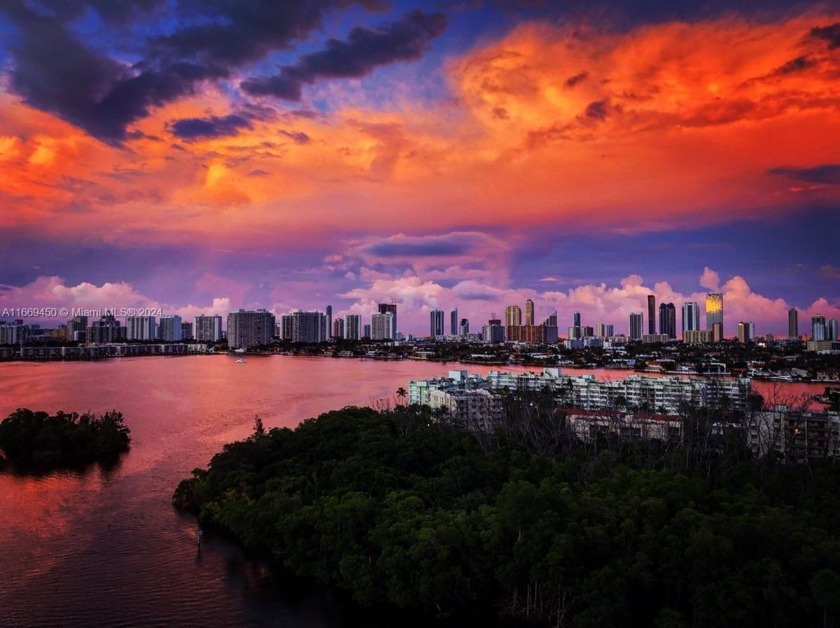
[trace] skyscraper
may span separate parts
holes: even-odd
[[[685,302],[682,307],[682,332],[683,340],[685,340],[685,333],[688,331],[700,331],[700,310],[697,302]]]
[[[821,315],[818,315],[811,318],[811,332],[812,340],[817,341],[823,341],[828,339],[828,337],[825,317]]]
[[[326,314],[318,311],[295,311],[291,313],[291,342],[298,343],[319,343],[327,341],[327,319]]]
[[[450,311],[450,334],[454,336],[459,334],[458,325],[459,321],[458,316],[458,312],[457,308],[452,308]]]
[[[395,321],[395,315],[390,311],[383,313],[376,313],[371,316],[371,339],[376,340],[393,340],[396,334]]]
[[[659,316],[660,334],[666,335],[670,339],[676,339],[676,311],[673,303],[661,303],[659,310]]]
[[[326,340],[332,335],[333,329],[332,305],[327,305],[325,309],[326,321]]]
[[[796,308],[790,308],[788,312],[788,331],[789,329],[788,337],[792,339],[795,338],[799,338],[798,317],[798,312]]]
[[[522,326],[522,312],[520,307],[516,305],[508,305],[505,310],[505,328]]]
[[[430,312],[430,336],[433,338],[444,335],[444,312],[439,309],[432,309]]]
[[[205,316],[201,315],[195,317],[195,325],[194,327],[196,340],[200,342],[219,342],[222,338],[222,317],[218,315]]]
[[[738,339],[741,344],[745,344],[754,341],[754,324],[751,322],[738,322]]]
[[[397,322],[397,303],[378,303],[378,313],[383,314],[388,313],[392,314],[393,319],[392,323],[393,327],[393,334],[389,337],[392,339],[396,337],[396,332],[398,331]]]
[[[641,340],[643,333],[643,313],[631,313],[629,316],[629,336],[631,340]]]
[[[255,311],[248,311],[240,309],[227,315],[227,328],[228,346],[232,349],[242,348],[247,349],[254,346],[269,344],[274,334],[275,322],[275,316],[264,309],[259,309]]]
[[[180,316],[176,315],[170,315],[166,316],[162,316],[158,328],[158,339],[166,341],[178,341],[182,340],[182,320]]]
[[[648,334],[656,334],[656,302],[655,295],[647,295],[648,317]]]
[[[535,316],[534,307],[534,303],[531,299],[527,299],[525,305],[525,325],[532,326],[534,325]]]
[[[344,339],[344,320],[340,318],[336,318],[333,323],[333,328],[332,337],[336,339]]]
[[[156,339],[157,335],[156,325],[154,316],[127,316],[125,320],[126,332],[126,340],[133,340],[150,341]]]
[[[355,314],[347,314],[345,317],[345,337],[349,340],[360,340],[362,332],[361,321],[361,315]]]
[[[722,293],[708,293],[705,301],[706,321],[706,329],[713,332],[713,341],[719,341],[723,339],[724,330],[723,323],[723,297]],[[715,329],[715,325],[719,325],[719,329]]]

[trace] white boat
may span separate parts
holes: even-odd
[[[239,364],[245,363],[245,359],[244,358],[240,358],[236,360],[236,363]]]

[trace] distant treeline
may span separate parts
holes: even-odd
[[[116,463],[122,453],[128,451],[130,444],[130,430],[124,423],[122,414],[114,411],[99,415],[58,412],[51,416],[47,412],[18,409],[0,423],[0,468],[7,466],[18,472],[45,472],[57,469],[75,469],[98,463],[106,465]]]
[[[343,588],[362,605],[390,604],[434,615],[471,620],[486,614],[520,619],[537,625],[574,627],[633,626],[657,627],[840,626],[840,468],[829,459],[798,467],[757,461],[739,444],[689,455],[654,442],[585,445],[556,437],[556,449],[539,451],[508,432],[482,436],[434,421],[426,409],[400,407],[386,413],[350,407],[305,421],[296,429],[264,429],[258,419],[253,437],[229,445],[176,489],[173,502],[198,514],[201,524],[234,537],[249,551],[298,576]],[[545,422],[557,421],[561,435],[563,415],[550,415]]]

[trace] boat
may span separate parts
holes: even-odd
[[[238,358],[236,361],[237,364],[240,364],[245,363],[245,359],[243,358]]]

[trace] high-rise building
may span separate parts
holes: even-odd
[[[363,327],[363,338],[370,339],[371,337],[371,324],[365,324]]]
[[[205,316],[201,315],[195,317],[195,337],[198,342],[219,342],[222,338],[222,317],[218,315]]]
[[[336,318],[333,323],[333,328],[332,337],[336,339],[344,339],[344,320],[340,318]]]
[[[525,325],[533,326],[534,324],[535,316],[534,303],[531,299],[527,299],[525,305]]]
[[[392,339],[396,338],[396,334],[398,330],[397,323],[397,303],[378,303],[378,313],[383,314],[388,313],[392,314],[393,321],[392,322],[393,328],[393,332],[390,338]]]
[[[713,332],[713,341],[717,342],[723,339],[724,330],[723,323],[723,293],[708,293],[705,301],[706,323],[706,329]],[[715,334],[715,327],[716,323],[720,325],[719,334]]]
[[[459,336],[467,336],[469,333],[469,323],[468,319],[464,318],[460,320],[459,331]]]
[[[355,314],[349,314],[345,316],[345,337],[349,340],[360,340],[362,332],[361,321],[361,315]]]
[[[90,324],[86,331],[86,342],[100,344],[118,342],[125,339],[125,327],[120,325],[113,314],[107,310],[105,314],[98,320]]]
[[[395,327],[395,315],[390,311],[383,313],[379,312],[372,315],[371,320],[371,339],[376,340],[391,340],[395,339],[396,332]]]
[[[183,322],[182,320],[181,327],[181,336],[182,340],[194,339],[193,334],[193,324],[189,322]]]
[[[326,314],[319,311],[294,311],[289,315],[291,318],[291,342],[296,343],[321,343],[327,341],[327,319]]]
[[[573,326],[578,327],[582,326],[581,325],[581,316],[580,312],[573,312]]]
[[[327,339],[332,335],[333,329],[333,325],[332,306],[328,304],[325,309],[326,323],[326,333]]]
[[[130,341],[149,341],[157,339],[157,328],[154,316],[127,316],[125,320],[126,334],[126,339]]]
[[[826,323],[827,339],[828,340],[836,341],[840,340],[840,322],[836,319],[828,319]]]
[[[648,334],[656,334],[656,300],[655,295],[652,294],[647,296],[648,322]]]
[[[754,341],[754,324],[751,322],[738,322],[738,341],[743,344]]]
[[[661,303],[659,309],[659,316],[660,334],[665,335],[670,339],[676,339],[676,311],[673,303]]]
[[[252,311],[240,309],[227,315],[227,336],[229,349],[248,349],[252,347],[269,344],[272,339],[275,327],[275,316],[264,309]]]
[[[823,341],[828,339],[827,334],[826,321],[825,317],[821,315],[818,315],[811,318],[811,335],[813,341]]]
[[[595,330],[595,336],[601,338],[606,338],[614,336],[614,327],[612,324],[598,323]]]
[[[430,312],[430,336],[433,338],[444,335],[444,314],[443,310],[437,309],[432,309]]]
[[[67,322],[67,336],[68,340],[77,342],[86,339],[86,335],[88,326],[88,316],[77,316]]]
[[[700,331],[700,309],[697,302],[685,302],[682,307],[682,336],[685,341],[685,335],[687,331]]]
[[[483,327],[482,335],[484,342],[492,344],[497,344],[505,341],[505,329],[502,325],[501,319],[489,319],[488,324]]]
[[[798,312],[796,308],[790,308],[788,311],[788,337],[792,339],[799,338],[798,316]]]
[[[631,313],[629,316],[629,336],[631,340],[641,340],[643,333],[643,313]]]
[[[450,311],[450,334],[454,336],[459,335],[458,326],[459,319],[458,318],[458,309],[453,307]]]
[[[520,307],[516,305],[508,305],[505,310],[505,328],[514,327],[522,326],[522,312]]]
[[[158,339],[165,341],[181,341],[183,337],[182,334],[182,318],[178,315],[166,315],[161,317],[158,327]]]

